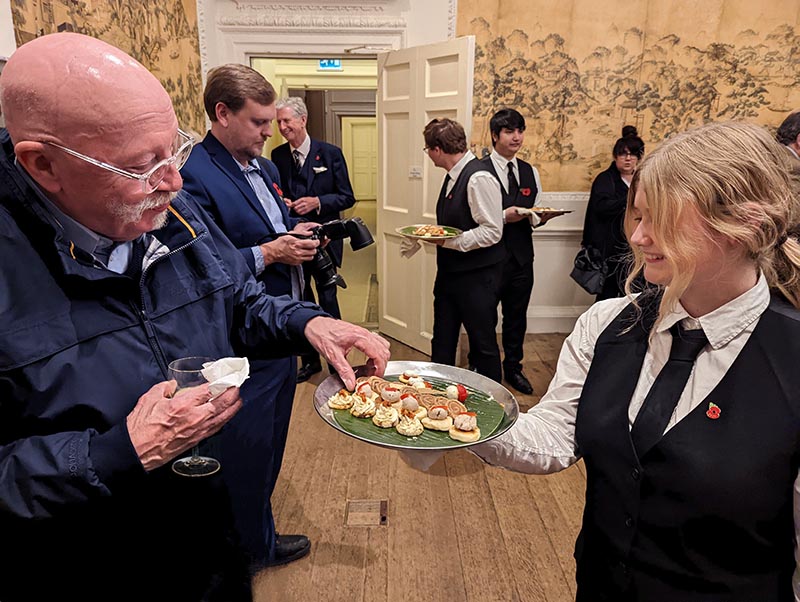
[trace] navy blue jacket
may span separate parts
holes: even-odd
[[[279,146],[272,151],[271,158],[278,169],[286,197],[295,200],[304,196],[317,196],[320,201],[320,211],[318,216],[314,211],[302,217],[311,221],[322,223],[341,218],[341,212],[352,207],[356,202],[350,182],[346,163],[342,152],[338,147],[312,138],[310,149],[299,176],[294,173],[294,164],[289,143]],[[343,247],[342,240],[335,240],[330,242],[326,248],[337,266],[341,266]]]
[[[276,357],[307,349],[303,333],[307,321],[323,313],[313,305],[267,296],[231,243],[213,223],[203,221],[201,208],[182,194],[174,200],[166,227],[153,233],[164,252],[135,279],[109,271],[60,235],[6,154],[0,156],[0,453],[0,597],[3,601],[51,599],[53,592],[80,599],[113,598],[116,594],[97,592],[88,586],[125,588],[131,599],[143,599],[154,591],[180,593],[180,599],[199,599],[197,579],[217,570],[214,550],[228,539],[216,519],[230,509],[215,477],[188,480],[172,474],[169,465],[145,472],[131,443],[125,418],[150,386],[167,379],[167,362],[186,355]]]
[[[251,270],[256,270],[252,247],[268,240],[276,231],[244,174],[232,156],[209,131],[202,143],[195,146],[189,159],[180,172],[184,181],[183,189],[191,194],[210,215],[241,253]],[[272,295],[291,295],[290,265],[275,263],[266,266],[257,279],[264,282],[267,292]],[[289,217],[287,208],[282,199],[280,174],[274,164],[266,159],[259,157],[258,161],[270,191],[274,196],[289,231],[300,219]]]
[[[269,361],[255,360],[251,362],[251,374],[240,391],[246,406],[229,422],[221,436],[215,438],[220,459],[226,467],[222,475],[230,495],[239,537],[255,565],[266,565],[275,539],[270,499],[279,471],[287,436],[296,383],[296,362],[293,357]],[[238,163],[210,131],[201,144],[195,146],[189,159],[181,171],[184,181],[184,190],[191,193],[239,250],[251,269],[255,268],[252,247],[267,240],[276,230]],[[283,263],[268,264],[257,278],[271,295],[291,295],[291,266]],[[257,161],[274,202],[280,210],[284,226],[291,230],[299,220],[289,217],[287,208],[282,199],[278,171],[270,161],[259,157]]]

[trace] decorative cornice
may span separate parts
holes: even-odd
[[[282,14],[291,13],[308,13],[331,12],[339,13],[346,12],[383,12],[383,7],[378,5],[369,3],[354,5],[345,5],[332,2],[331,3],[307,4],[238,4],[236,10],[240,13],[257,13],[262,12]]]
[[[317,14],[311,13],[299,14],[297,8],[291,11],[273,12],[260,11],[220,17],[218,23],[220,27],[249,27],[295,29],[331,30],[405,30],[407,24],[405,19],[398,17],[368,15],[361,11],[355,11],[351,14],[344,14],[338,9],[347,7],[314,7],[325,9],[324,14]],[[368,7],[349,7],[353,8],[370,8]]]

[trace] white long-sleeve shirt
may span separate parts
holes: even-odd
[[[502,156],[494,149],[490,155],[494,167],[503,188],[507,193],[509,189],[508,164],[511,163],[514,167],[514,172],[518,181],[520,180],[519,164],[515,155],[510,161]],[[533,206],[538,205],[538,198],[542,191],[542,187],[539,174],[537,168],[531,165],[537,190],[536,196],[533,201]],[[531,213],[528,219],[532,226],[537,226],[541,220],[539,216],[535,213]]]
[[[478,224],[475,228],[465,231],[460,235],[444,242],[443,246],[449,249],[465,252],[494,245],[501,240],[503,231],[503,216],[501,187],[497,179],[488,171],[478,171],[470,176],[467,185],[467,200],[473,220]],[[471,151],[467,151],[464,155],[448,172],[451,179],[446,190],[447,195],[450,191],[467,163],[476,157]]]
[[[491,441],[469,448],[488,463],[528,474],[546,474],[559,471],[575,463],[579,458],[575,437],[576,416],[582,389],[592,361],[597,338],[629,302],[625,297],[596,303],[579,318],[573,331],[564,342],[559,358],[555,375],[546,393],[538,404],[522,415],[507,433]],[[743,348],[770,302],[770,292],[762,274],[753,288],[714,311],[697,319],[692,318],[680,305],[659,324],[647,350],[637,384],[629,406],[628,417],[631,428],[655,379],[667,361],[672,341],[669,328],[680,320],[687,329],[702,327],[710,343],[697,357],[695,365],[665,432],[695,409],[719,383]],[[794,491],[795,542],[800,540],[800,479],[796,477]],[[793,579],[795,599],[800,602],[800,570],[796,569]]]

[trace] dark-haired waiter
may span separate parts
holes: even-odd
[[[481,160],[501,183],[503,199],[503,242],[506,252],[499,291],[499,298],[502,308],[502,343],[504,354],[502,363],[505,380],[515,389],[524,394],[533,394],[533,387],[522,371],[523,347],[527,326],[527,311],[534,283],[533,268],[534,252],[531,229],[544,224],[552,214],[538,215],[529,211],[517,211],[532,208],[541,189],[538,171],[530,164],[516,157],[524,141],[525,121],[522,115],[514,109],[502,109],[495,113],[490,120],[490,128],[494,150]]]

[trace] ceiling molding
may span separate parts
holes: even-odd
[[[300,11],[273,11],[261,10],[221,16],[217,22],[221,31],[243,28],[252,29],[256,28],[289,30],[302,29],[318,31],[344,30],[405,31],[407,23],[403,17],[382,15],[382,9],[377,11],[368,11],[360,10],[368,7],[334,7],[338,10],[313,11],[306,12]],[[339,10],[342,8],[354,8],[351,12]]]

